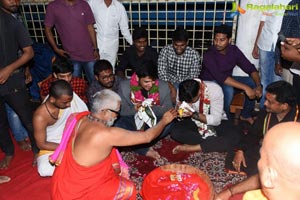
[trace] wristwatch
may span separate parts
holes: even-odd
[[[193,119],[198,120],[199,120],[199,113],[198,112],[194,112],[192,116]]]

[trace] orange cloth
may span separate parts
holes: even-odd
[[[61,163],[55,170],[54,174],[52,178],[51,187],[52,200],[79,199],[91,200],[100,199],[136,199],[136,195],[135,186],[132,182],[114,173],[113,164],[119,162],[116,152],[116,149],[112,149],[111,154],[105,159],[99,163],[91,167],[85,167],[80,165],[73,159],[72,152],[72,142],[74,139],[74,130],[72,134],[69,141]]]

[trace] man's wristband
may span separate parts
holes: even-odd
[[[198,112],[194,112],[192,116],[193,119],[198,120],[199,120],[199,113]]]
[[[95,48],[92,50],[99,52],[99,48]]]

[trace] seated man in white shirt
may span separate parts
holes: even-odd
[[[171,131],[171,137],[175,140],[184,144],[178,145],[173,149],[173,154],[184,151],[224,152],[233,147],[236,142],[238,142],[239,132],[236,127],[235,128],[230,120],[222,120],[224,115],[223,106],[223,93],[221,87],[214,82],[208,81],[203,81],[199,79],[189,79],[179,83],[177,107],[182,120],[181,120],[174,124]],[[183,113],[179,112],[183,108]]]

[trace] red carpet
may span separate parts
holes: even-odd
[[[177,163],[188,164],[201,169],[208,174],[214,186],[215,191],[219,192],[224,186],[238,182],[244,179],[246,177],[235,175],[230,175],[224,172],[224,164],[225,154],[221,153],[202,153],[198,152],[192,153],[181,153],[174,155],[170,152],[177,143],[168,137],[157,143],[154,147],[161,155],[162,159],[154,162],[154,160],[144,156],[140,156],[131,151],[123,151],[122,154],[125,161],[130,166],[131,178],[135,183],[138,190],[141,188],[141,184],[143,181],[143,177],[155,168],[166,164]],[[0,185],[0,200],[50,200],[50,184],[51,178],[40,178],[35,167],[31,166],[33,155],[31,151],[27,152],[21,151],[17,146],[14,158],[9,169],[0,171],[0,175],[6,175],[11,177],[11,181]],[[0,152],[0,159],[3,159],[4,154]],[[241,199],[239,195],[235,200]]]
[[[176,163],[187,164],[193,166],[202,170],[209,176],[213,184],[215,192],[220,192],[225,186],[229,185],[234,184],[241,181],[246,178],[245,176],[229,174],[227,174],[224,170],[225,153],[216,153],[218,152],[204,153],[198,152],[173,154],[172,150],[178,143],[174,141],[169,137],[165,138],[154,145],[154,149],[161,155],[161,159],[158,161],[154,161],[153,159],[143,156],[138,155],[131,151],[126,152],[126,151],[121,152],[124,160],[130,167],[131,178],[135,183],[138,191],[139,189],[140,191],[144,177],[151,171],[157,167],[162,166],[168,164]],[[241,195],[238,195],[230,200],[241,200]]]
[[[20,150],[17,145],[15,151],[15,156],[13,160],[9,169],[0,171],[0,175],[6,175],[11,177],[11,181],[7,183],[0,184],[0,200],[22,200],[20,199],[29,200],[50,200],[50,182],[51,178],[41,178],[37,172],[36,167],[32,167],[31,162],[32,164],[33,155],[32,151],[25,152]],[[1,159],[5,156],[1,152],[0,159]]]

